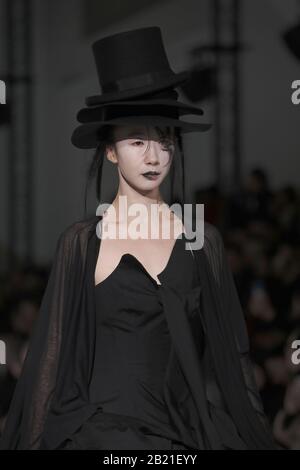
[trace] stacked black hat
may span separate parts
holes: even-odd
[[[186,71],[175,73],[171,68],[166,53],[160,28],[153,26],[123,32],[101,38],[92,45],[100,87],[102,93],[98,95],[88,96],[85,101],[87,105],[77,113],[77,119],[81,124],[74,130],[71,141],[78,148],[96,148],[99,138],[99,130],[103,125],[141,124],[179,127],[182,132],[205,131],[210,128],[212,124],[181,121],[180,116],[188,114],[203,115],[203,109],[178,101],[178,93],[174,88],[188,80],[190,73]]]

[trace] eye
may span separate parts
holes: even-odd
[[[142,144],[142,146],[144,142],[142,141],[135,141],[135,143],[134,141],[132,145],[138,144]],[[141,145],[136,145],[139,146]]]
[[[174,151],[174,147],[175,147],[173,142],[171,141],[164,141],[160,143],[163,145],[163,146],[162,150],[165,151]]]

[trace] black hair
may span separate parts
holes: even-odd
[[[99,203],[101,202],[101,191],[103,162],[104,162],[106,147],[114,144],[113,133],[113,126],[109,125],[103,125],[98,132],[98,143],[96,147],[89,167],[87,173],[87,179],[85,189],[85,218],[87,214],[87,196],[89,187],[93,179],[96,177],[96,182],[95,187],[96,193],[96,197]],[[177,203],[181,205],[182,211],[185,198],[185,171],[183,147],[182,136],[179,127],[174,127],[175,141],[175,146],[174,157],[170,169],[170,204]],[[160,136],[161,139],[168,144],[168,139],[171,134],[171,127],[167,127],[166,131],[164,131],[158,126],[154,126]],[[181,173],[181,194],[177,194],[175,191],[175,184],[178,168]],[[179,161],[177,165],[175,162],[179,154]]]

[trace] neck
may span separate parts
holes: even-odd
[[[163,200],[159,191],[157,191],[149,196],[150,195],[144,195],[133,190],[128,192],[123,192],[120,187],[112,203],[113,208],[116,212],[116,216],[119,223],[125,222],[129,218],[128,214],[131,206],[135,204],[140,204],[146,212],[146,217],[157,214],[161,206],[165,204]],[[136,215],[132,216],[136,218]],[[120,197],[121,196],[127,196],[125,197]]]

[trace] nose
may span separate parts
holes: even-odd
[[[159,162],[159,154],[161,150],[159,142],[156,142],[151,140],[150,142],[149,140],[149,148],[146,153],[145,160],[146,162],[154,164],[158,164]]]

